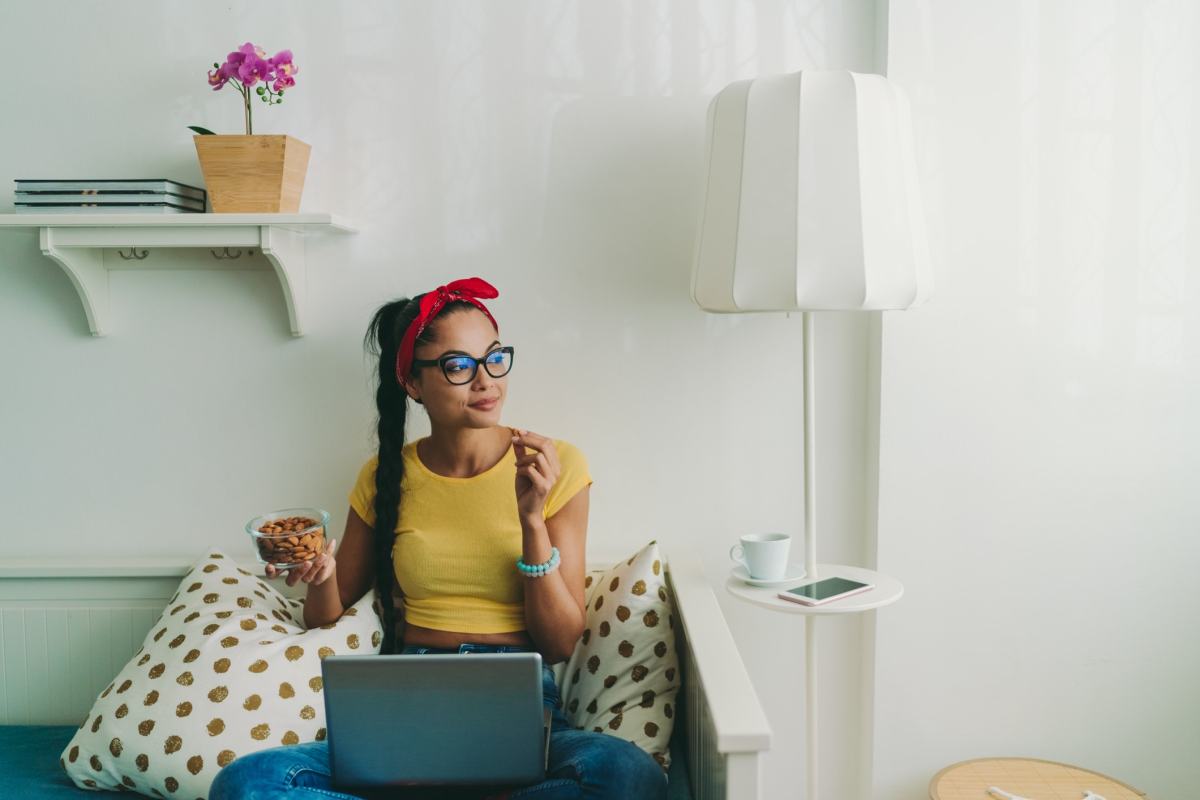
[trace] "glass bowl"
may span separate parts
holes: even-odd
[[[255,517],[246,524],[246,531],[252,540],[260,563],[273,565],[277,570],[287,570],[312,560],[324,551],[326,543],[326,529],[331,515],[323,509],[301,507],[284,509]]]

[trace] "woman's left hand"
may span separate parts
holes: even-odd
[[[550,490],[558,480],[560,466],[553,440],[528,431],[512,428],[517,470],[515,489],[519,512],[522,518],[540,521],[544,519],[543,515],[546,499]]]

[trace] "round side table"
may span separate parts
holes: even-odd
[[[1120,781],[1093,771],[1056,762],[1027,758],[984,758],[957,763],[938,772],[931,781],[929,791],[930,800],[997,800],[998,796],[988,793],[989,787],[995,787],[1007,793],[1032,800],[1081,800],[1088,790],[1108,800],[1147,800],[1144,793]]]
[[[818,766],[817,700],[818,692],[816,617],[848,614],[877,609],[894,602],[903,595],[903,587],[900,581],[878,572],[864,568],[833,564],[817,564],[815,574],[806,576],[791,584],[769,588],[753,586],[730,574],[725,587],[733,595],[747,602],[779,612],[805,615],[806,667],[806,800],[818,800],[817,784]],[[873,589],[819,606],[808,606],[777,597],[778,592],[828,577],[843,577],[872,584]]]

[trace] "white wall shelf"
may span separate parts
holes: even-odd
[[[123,267],[122,260],[141,260],[153,248],[243,248],[260,250],[272,267],[284,294],[292,336],[302,336],[307,303],[307,277],[305,238],[310,235],[327,233],[346,234],[356,232],[348,222],[331,214],[315,213],[277,214],[198,213],[194,214],[51,214],[13,213],[0,215],[0,228],[37,228],[41,252],[58,264],[68,274],[82,301],[92,334],[101,337],[109,330],[109,270]],[[172,260],[167,259],[161,268],[170,268]],[[118,252],[128,247],[129,256]]]

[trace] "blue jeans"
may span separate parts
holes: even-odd
[[[487,796],[541,800],[588,798],[592,800],[661,800],[667,796],[667,775],[652,757],[636,745],[612,735],[574,729],[563,712],[559,691],[551,668],[543,662],[543,700],[552,713],[549,761],[543,782],[513,789],[468,787],[388,788],[360,796],[333,790],[327,741],[319,741],[269,748],[237,758],[219,772],[210,789],[209,800],[272,800],[276,798],[361,800],[365,798],[482,798]],[[529,652],[527,647],[466,643],[454,650],[407,645],[401,654],[488,652]]]

